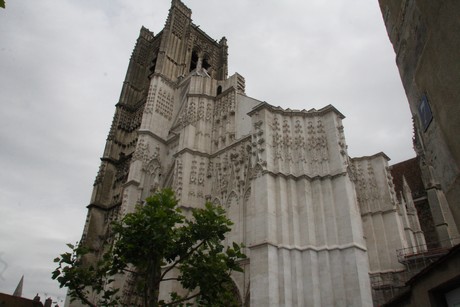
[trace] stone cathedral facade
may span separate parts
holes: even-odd
[[[234,275],[235,293],[243,306],[373,306],[379,294],[376,284],[395,283],[404,270],[396,256],[396,250],[423,244],[424,239],[410,194],[403,198],[410,200],[403,203],[395,196],[387,158],[382,152],[370,157],[352,158],[348,156],[342,121],[345,117],[331,105],[315,110],[285,110],[245,95],[245,79],[239,74],[227,77],[227,39],[216,41],[191,22],[191,10],[178,0],[173,0],[164,29],[155,35],[147,29],[142,28],[131,58],[94,187],[82,241],[99,252],[108,241],[108,224],[128,212],[159,188],[172,186],[183,210],[202,206],[207,201],[221,204],[234,224],[226,241],[244,243],[248,258],[243,264],[245,271]],[[128,275],[118,281],[127,302],[136,301],[131,288],[132,283]],[[177,284],[169,284],[161,288],[163,292],[180,291]]]

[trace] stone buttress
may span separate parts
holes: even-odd
[[[202,207],[207,201],[222,205],[234,224],[225,241],[229,246],[232,242],[243,243],[248,259],[242,263],[245,271],[233,275],[235,297],[246,306],[372,306],[371,276],[402,270],[393,249],[412,245],[413,240],[422,240],[416,227],[418,220],[396,201],[389,182],[384,156],[350,159],[347,152],[341,113],[330,105],[318,110],[285,110],[245,95],[245,79],[238,74],[227,77],[228,47],[224,37],[218,43],[191,22],[191,10],[178,0],[173,0],[164,30],[155,35],[143,27],[131,58],[94,187],[82,241],[96,252],[88,260],[96,260],[111,243],[110,222],[130,212],[148,196],[162,188],[173,188],[183,211],[188,215],[191,208]],[[142,302],[134,287],[134,276],[126,275],[117,278],[113,285],[122,289],[124,303],[134,305]],[[161,295],[166,299],[171,291],[185,294],[178,283],[170,282],[161,285]]]

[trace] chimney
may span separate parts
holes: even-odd
[[[47,298],[45,302],[44,307],[52,307],[52,300],[51,298]]]

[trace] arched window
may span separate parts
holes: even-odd
[[[202,68],[203,68],[207,71],[209,71],[209,69],[211,66],[209,63],[209,59],[207,55],[205,55],[202,62]]]
[[[195,51],[193,51],[192,54],[190,66],[190,72],[197,68],[198,60],[199,60],[198,53]]]
[[[215,95],[220,95],[222,92],[222,86],[218,86],[217,89],[217,94]]]

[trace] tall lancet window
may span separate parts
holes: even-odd
[[[197,52],[195,51],[193,51],[192,54],[190,66],[190,72],[197,68],[199,58]]]

